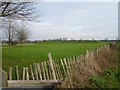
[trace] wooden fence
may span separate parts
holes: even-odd
[[[13,76],[13,68],[11,67],[9,68],[8,79],[8,86],[11,87],[15,86],[16,84],[15,85],[16,81],[15,83],[16,80],[19,84],[16,85],[20,85],[21,82],[24,81],[24,83],[28,83],[28,82],[25,81],[29,81],[29,83],[29,84],[36,81],[37,84],[39,80],[39,84],[44,84],[57,83],[67,77],[70,77],[71,75],[72,69],[76,68],[76,64],[82,65],[81,61],[89,60],[93,59],[92,60],[96,58],[102,50],[109,50],[110,46],[108,45],[106,45],[103,47],[98,48],[96,51],[89,51],[87,50],[85,55],[75,56],[67,58],[65,58],[58,60],[53,60],[50,52],[48,55],[48,57],[49,61],[45,61],[40,63],[33,63],[35,64],[28,66],[30,67],[23,67],[22,71],[22,75],[19,74],[19,68],[17,65],[15,68],[15,76]],[[80,68],[78,67],[77,67],[78,69]]]
[[[0,68],[0,87],[7,87],[7,73],[5,71]]]

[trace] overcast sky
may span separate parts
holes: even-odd
[[[28,28],[29,27],[31,31],[31,35],[30,40],[34,40],[53,39],[59,38],[78,39],[93,39],[91,38],[98,39],[103,39],[107,38],[112,39],[116,39],[117,36],[118,38],[118,2],[37,2],[39,3],[35,6],[37,7],[36,12],[41,15],[39,19],[40,23],[36,22],[29,22]],[[48,0],[44,0],[42,1],[46,1]],[[54,0],[50,0],[52,1]],[[71,1],[73,0],[69,0]]]
[[[52,39],[59,38],[78,39],[93,39],[91,38],[100,39],[108,38],[111,39],[115,39],[118,35],[118,13],[118,3],[102,2],[41,2],[37,6],[37,10],[41,15],[40,14],[40,19],[41,23],[32,22],[29,24],[32,34],[30,39],[33,40]]]

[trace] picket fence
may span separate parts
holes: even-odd
[[[68,57],[70,58],[65,58],[58,60],[53,60],[52,57],[51,53],[48,54],[48,61],[44,61],[39,63],[33,63],[35,64],[28,66],[30,67],[24,67],[23,66],[22,71],[20,75],[20,70],[18,66],[12,67],[9,68],[8,79],[7,84],[8,82],[8,87],[14,87],[19,86],[19,87],[23,85],[24,86],[25,84],[30,85],[35,84],[32,86],[36,86],[38,83],[38,87],[41,84],[47,85],[51,84],[55,84],[56,85],[60,84],[60,81],[67,77],[71,76],[71,72],[73,72],[72,69],[74,69],[76,67],[76,63],[81,65],[81,61],[95,59],[93,58],[97,57],[102,50],[109,50],[110,46],[111,45],[106,45],[103,47],[98,48],[96,51],[88,51],[87,49],[86,54],[78,56]]]

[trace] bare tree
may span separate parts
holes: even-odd
[[[4,33],[6,36],[7,37],[9,46],[11,46],[13,42],[13,39],[15,39],[17,28],[17,23],[14,21],[10,19],[5,20],[5,18],[3,24],[3,29]]]
[[[28,37],[29,39],[30,33],[30,32],[27,27],[24,27],[26,26],[22,24],[19,29],[18,31],[17,29],[17,37],[18,41],[22,44],[26,41],[27,41]]]
[[[16,2],[10,1],[12,2],[0,2],[0,10],[1,12],[0,17],[4,17],[14,19],[20,19],[24,20],[22,19],[26,20],[24,19],[31,20],[35,20],[33,19],[37,16],[35,16],[35,13],[34,10],[35,12],[34,8],[35,9],[33,5],[36,3],[32,2]]]
[[[4,31],[7,37],[9,42],[9,46],[11,46],[14,36],[16,36],[15,33],[16,35],[16,30],[17,28],[17,33],[19,36],[19,41],[21,36],[21,38],[24,38],[20,40],[22,41],[20,42],[22,42],[29,37],[27,37],[27,32],[24,31],[25,28],[20,28],[18,31],[18,27],[19,27],[18,25],[16,29],[16,24],[13,24],[15,20],[28,20],[32,21],[30,20],[36,21],[36,20],[35,18],[39,16],[35,15],[36,11],[34,5],[37,3],[33,2],[15,2],[11,0],[12,1],[6,2],[0,2],[0,17],[4,17],[2,18],[5,19],[14,20],[12,21],[3,21],[3,23],[8,23],[6,24],[1,24],[3,25],[2,28],[3,29],[4,27]],[[26,35],[23,35],[24,32]]]

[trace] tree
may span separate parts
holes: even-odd
[[[11,46],[13,42],[13,39],[15,39],[17,28],[17,23],[10,19],[6,19],[8,20],[4,19],[3,24],[2,23],[3,27],[4,33],[6,36],[7,37],[9,46]]]
[[[32,2],[15,2],[11,0],[12,1],[6,2],[0,2],[0,17],[2,17],[2,19],[3,23],[8,23],[6,24],[1,24],[3,25],[2,28],[3,29],[4,27],[4,30],[8,39],[9,43],[9,46],[11,46],[14,36],[17,36],[15,35],[16,33],[16,28],[17,30],[16,25],[17,24],[12,24],[16,21],[15,20],[31,20],[29,21],[33,20],[37,21],[36,20],[35,18],[39,16],[35,15],[36,12],[35,11],[34,4],[36,3]],[[23,30],[20,32],[20,30],[19,29],[19,33],[20,33],[25,32]],[[7,22],[9,21],[5,21],[8,19],[8,20],[12,20],[14,21]],[[24,36],[24,38],[28,38],[26,37]],[[6,20],[3,20],[4,19]],[[18,35],[18,32],[17,33]]]
[[[11,2],[0,2],[0,10],[1,12],[0,17],[5,17],[11,19],[19,19],[26,20],[24,19],[30,20],[34,20],[34,18],[36,17],[35,14],[34,10],[35,11],[34,9],[36,9],[32,6],[36,3],[30,2],[15,2],[9,1]]]
[[[30,35],[30,31],[22,24],[19,29],[18,31],[17,29],[17,38],[18,42],[22,44],[26,41],[28,40],[26,39],[28,39]]]

